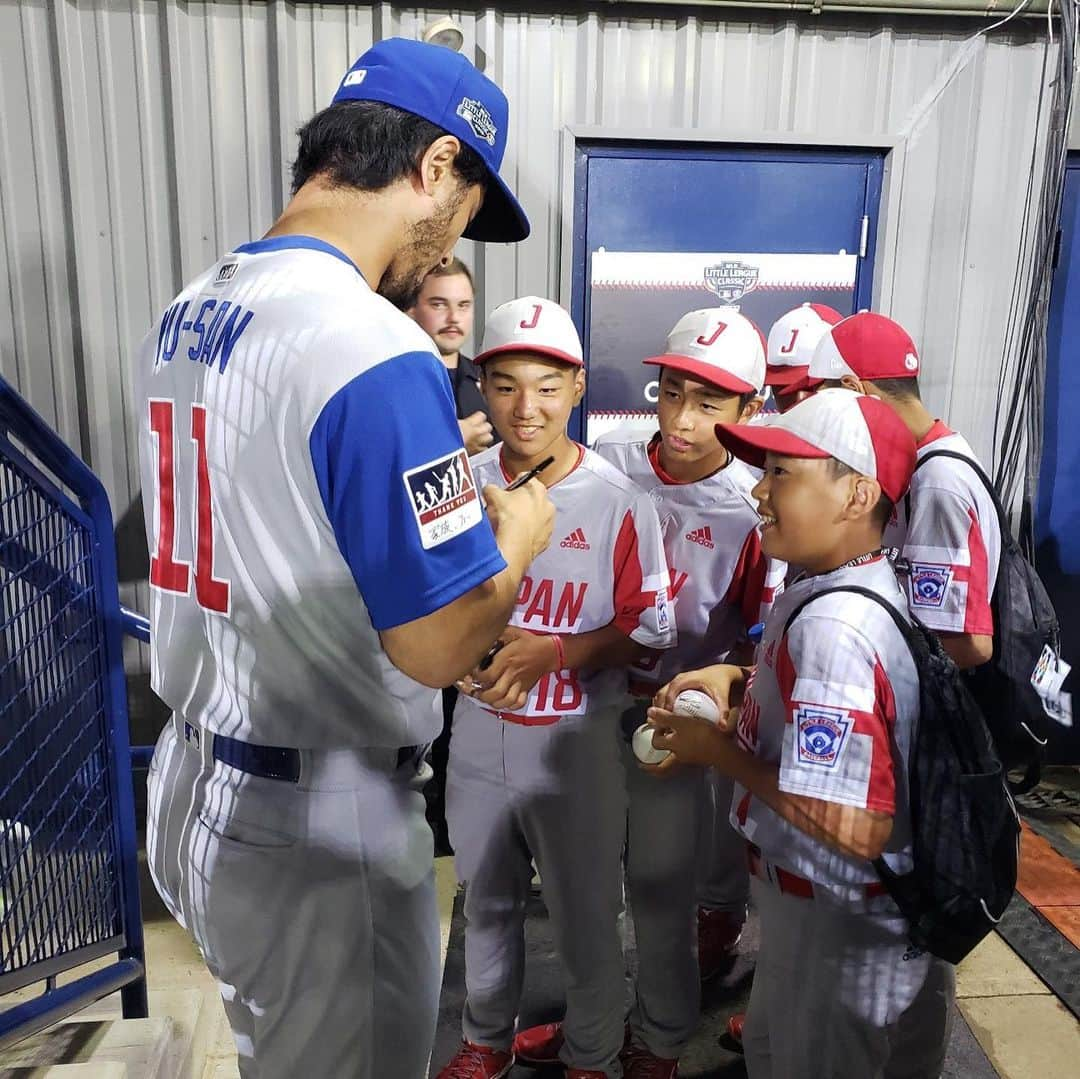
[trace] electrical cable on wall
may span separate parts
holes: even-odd
[[[1054,251],[1059,224],[1075,73],[1078,59],[1077,18],[1079,0],[1064,0],[1059,4],[1061,33],[1055,49],[1050,5],[1047,13],[1048,31],[1039,99],[1036,110],[1036,126],[1049,108],[1045,140],[1034,144],[1024,211],[1025,225],[1018,258],[1019,270],[1006,332],[1002,378],[1006,390],[995,407],[994,440],[995,482],[1007,507],[1012,503],[1022,483],[1018,536],[1027,556],[1034,555],[1033,518],[1042,448],[1047,345],[1046,340]],[[1046,76],[1052,63],[1054,69],[1049,84]]]

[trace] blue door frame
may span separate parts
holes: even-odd
[[[870,306],[885,151],[597,139],[582,139],[576,144],[571,313],[588,351],[590,336],[590,303],[591,253],[601,247],[618,251],[679,251],[788,253],[859,252],[864,215],[868,218],[865,253],[858,265],[853,309]],[[577,437],[584,437],[584,406],[575,419]]]
[[[1062,649],[1064,657],[1075,669],[1066,683],[1080,712],[1080,578],[1080,425],[1076,424],[1080,411],[1080,152],[1068,157],[1063,195],[1059,253],[1052,286],[1047,338],[1047,366],[1045,388],[1044,433],[1036,515],[1037,567],[1051,595],[1062,624]],[[1048,759],[1063,763],[1080,763],[1080,727],[1064,728],[1053,726]]]

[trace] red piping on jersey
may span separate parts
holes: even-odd
[[[724,605],[740,607],[745,628],[749,629],[762,619],[761,610],[766,598],[765,582],[767,577],[768,561],[762,553],[759,532],[756,527],[749,531],[745,540],[726,595],[723,600]]]
[[[955,581],[967,580],[967,587],[964,616],[964,634],[994,636],[993,618],[989,597],[991,591],[988,570],[988,556],[977,514],[974,509],[968,508],[970,524],[968,538],[969,565],[965,567],[958,566],[952,567]]]
[[[945,437],[949,436],[955,433],[941,419],[936,419],[933,425],[927,433],[917,444],[917,449],[922,449],[933,442]]]
[[[548,490],[560,483],[575,471],[582,463],[585,453],[585,446],[580,444],[575,444],[579,450],[577,459],[569,471],[562,477],[553,484],[548,485]],[[510,475],[506,469],[503,458],[503,452],[505,447],[500,449],[499,458],[499,464],[500,470],[507,483],[512,482],[516,477]]]
[[[671,476],[662,466],[660,462],[660,448],[662,440],[662,436],[659,432],[654,435],[647,448],[647,454],[649,462],[658,478],[665,484],[678,486],[685,485],[691,481],[681,481]]]
[[[649,605],[655,603],[655,593],[644,594],[643,589],[643,578],[637,530],[632,511],[626,510],[614,545],[613,566],[615,615],[612,624],[628,637],[638,626],[642,614]]]
[[[665,470],[660,462],[660,448],[662,441],[662,436],[659,432],[653,436],[647,448],[647,456],[650,464],[655,474],[664,484],[674,486],[684,486],[710,478],[727,467],[733,459],[730,452],[723,465],[708,475],[698,480],[680,480],[672,476]]]

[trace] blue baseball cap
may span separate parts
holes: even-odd
[[[527,216],[499,173],[505,150],[509,110],[505,94],[464,56],[444,47],[402,38],[389,38],[375,44],[358,58],[344,77],[331,103],[354,100],[380,101],[426,119],[474,150],[487,166],[489,181],[481,210],[462,235],[476,241],[515,242],[526,238],[531,230]]]

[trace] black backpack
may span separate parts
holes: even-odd
[[[785,624],[784,633],[806,605],[831,592],[853,592],[874,601],[887,611],[908,645],[920,679],[920,715],[910,743],[908,781],[914,867],[911,872],[898,876],[880,857],[873,862],[875,871],[908,922],[913,945],[953,964],[960,962],[1000,921],[1014,893],[1017,877],[1020,825],[987,724],[964,679],[936,636],[918,622],[908,623],[888,601],[872,591],[857,587],[838,587],[820,591],[797,606]]]
[[[1054,607],[1035,569],[1022,553],[1010,529],[1006,514],[991,480],[976,462],[958,452],[939,450],[927,454],[916,464],[917,469],[936,456],[955,459],[967,464],[978,477],[996,508],[1001,536],[1001,555],[991,601],[994,629],[992,658],[986,663],[963,674],[986,719],[998,754],[1007,772],[1024,768],[1024,778],[1010,786],[1015,793],[1024,793],[1038,784],[1044,748],[1048,741],[1049,718],[1030,679],[1046,646],[1060,656],[1060,627]],[[910,494],[905,502],[910,519]],[[902,559],[897,569],[906,571]]]

